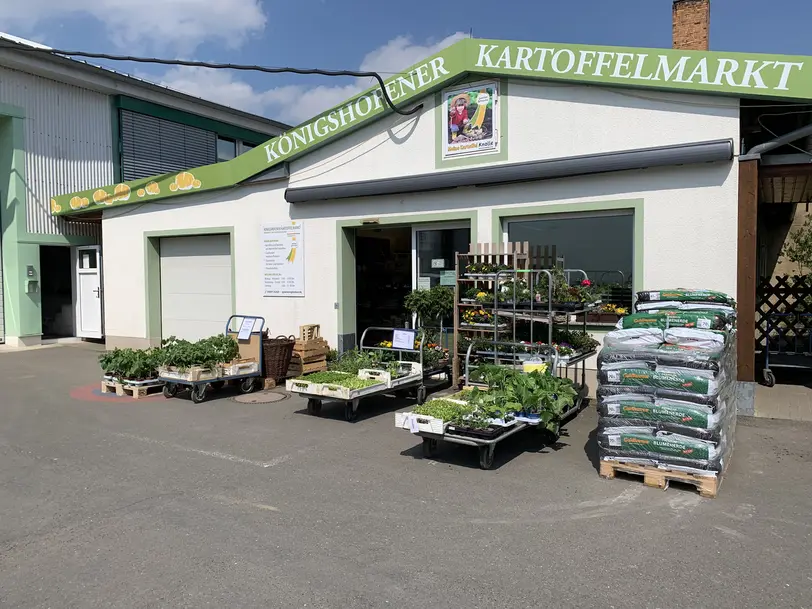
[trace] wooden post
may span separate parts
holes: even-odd
[[[757,224],[758,202],[758,173],[759,169],[757,160],[748,160],[739,162],[738,232],[737,298],[738,381],[755,382],[755,329],[757,272]]]

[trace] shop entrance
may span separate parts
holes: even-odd
[[[410,313],[405,310],[404,301],[409,292],[416,289],[428,289],[443,284],[453,289],[455,282],[456,253],[468,251],[471,231],[468,222],[367,228],[355,229],[356,293],[356,336],[359,341],[364,330],[370,327],[412,327],[415,321]],[[443,323],[447,327],[452,324],[449,318]]]
[[[40,246],[40,287],[42,326],[42,339],[49,339],[75,336],[74,321],[73,290],[73,277],[71,259],[71,248],[64,246]]]
[[[365,329],[371,327],[404,327],[409,319],[403,305],[405,296],[412,290],[411,227],[400,227],[372,228],[357,229],[355,239],[356,283],[356,322],[357,336],[359,340]]]

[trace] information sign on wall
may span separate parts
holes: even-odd
[[[443,104],[442,109],[445,121],[441,135],[442,141],[443,160],[494,153],[499,153],[499,126],[498,81],[490,81],[471,84],[456,89],[443,91],[442,96]]]
[[[267,297],[303,297],[305,293],[304,284],[303,223],[299,221],[291,221],[283,223],[262,225],[261,239],[263,251],[263,295]]]

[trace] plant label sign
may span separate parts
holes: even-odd
[[[243,320],[238,333],[238,340],[242,341],[249,340],[252,333],[255,324],[256,318],[252,317],[245,317]]]
[[[393,349],[414,350],[414,345],[416,334],[416,330],[406,329],[395,329],[393,332],[392,347]]]
[[[263,297],[305,297],[304,280],[303,224],[300,220],[273,224],[266,224],[261,226],[261,239],[263,259]]]

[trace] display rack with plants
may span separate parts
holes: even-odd
[[[557,267],[546,269],[528,269],[527,256],[512,254],[469,254],[458,254],[455,320],[455,384],[460,385],[471,369],[489,361],[515,368],[533,355],[538,355],[542,345],[552,345],[558,354],[560,376],[580,375],[579,391],[584,390],[586,379],[586,359],[593,354],[598,343],[586,331],[586,313],[597,309],[600,303],[600,295],[585,272]],[[569,328],[579,313],[580,333]],[[505,250],[518,251],[519,244],[505,244]],[[482,275],[483,269],[492,272],[486,276]]]

